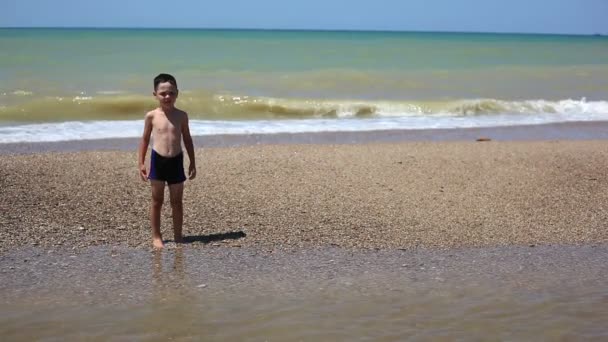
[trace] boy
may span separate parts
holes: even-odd
[[[154,80],[154,90],[153,94],[159,102],[159,107],[147,113],[145,117],[144,131],[139,148],[139,172],[143,181],[150,180],[152,192],[151,221],[153,244],[154,248],[164,248],[160,227],[160,217],[164,196],[165,182],[169,188],[173,222],[174,238],[176,243],[182,243],[183,203],[183,184],[186,179],[183,166],[183,154],[181,144],[182,138],[190,161],[188,172],[189,180],[195,179],[196,173],[195,158],[193,144],[189,129],[187,113],[176,108],[175,104],[178,94],[177,84],[175,78],[168,74],[159,74]],[[153,135],[153,147],[151,152],[150,169],[148,174],[144,163],[150,140],[150,135]]]

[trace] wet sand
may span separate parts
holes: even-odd
[[[186,183],[184,233],[191,246],[209,246],[258,247],[265,250],[336,246],[345,248],[390,249],[425,247],[449,248],[512,245],[608,243],[608,231],[604,228],[608,218],[608,140],[569,141],[411,142],[351,144],[282,144],[196,149],[199,178]],[[148,248],[150,244],[148,209],[150,201],[149,186],[138,178],[135,151],[87,151],[4,155],[0,168],[0,226],[0,252],[22,246],[79,248],[94,245],[124,245]],[[162,228],[165,240],[172,240],[169,205],[165,205]]]
[[[423,142],[474,141],[480,138],[488,138],[495,141],[538,141],[561,140],[608,140],[608,121],[606,122],[579,122],[501,127],[461,128],[455,129],[424,129],[402,130],[386,130],[362,132],[329,132],[307,133],[254,134],[244,135],[214,135],[193,137],[195,146],[216,147],[233,147],[259,145],[294,144],[353,144],[378,143]],[[113,150],[132,151],[136,149],[140,138],[117,138],[92,140],[25,143],[8,143],[0,144],[0,155],[7,154],[39,153],[50,152],[68,152]]]

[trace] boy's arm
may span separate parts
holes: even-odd
[[[184,122],[182,126],[182,135],[184,143],[189,159],[190,163],[188,171],[190,181],[196,177],[196,166],[194,150],[193,141],[190,133],[189,126],[189,122],[187,114],[185,116]]]
[[[140,176],[143,181],[147,181],[147,171],[145,165],[145,159],[147,152],[150,140],[152,129],[152,122],[153,116],[149,113],[145,115],[144,125],[144,129],[138,152],[138,164]]]

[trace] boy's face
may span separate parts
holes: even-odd
[[[178,95],[178,89],[172,84],[168,82],[162,82],[164,83],[159,83],[156,89],[153,93],[158,100],[162,107],[171,107],[174,105]]]

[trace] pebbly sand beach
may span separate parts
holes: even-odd
[[[192,245],[275,248],[290,248],[336,246],[345,248],[390,249],[421,247],[464,247],[553,244],[588,244],[608,242],[608,233],[605,228],[608,217],[608,181],[605,176],[608,165],[608,140],[562,141],[452,141],[428,142],[412,141],[354,144],[282,144],[203,148],[197,145],[198,179],[186,182],[184,234]],[[0,170],[0,195],[1,215],[0,246],[2,252],[18,246],[63,247],[84,247],[94,245],[121,245],[150,247],[150,233],[148,225],[149,186],[138,179],[134,144],[133,150],[54,152],[3,155]],[[162,225],[164,239],[172,241],[170,211],[167,198]],[[67,150],[79,143],[63,143]]]
[[[604,139],[605,125],[560,125],[506,129],[467,130],[439,131],[411,132],[323,134],[318,135],[197,138],[198,179],[185,184],[185,245],[173,245],[169,205],[164,208],[162,228],[167,248],[152,251],[148,214],[150,186],[138,178],[134,139],[38,144],[4,144],[0,166],[0,288],[0,334],[10,340],[57,339],[179,339],[317,341],[420,338],[555,340],[606,339],[606,292],[608,193],[608,140]],[[475,141],[478,136],[490,137],[492,141]]]

